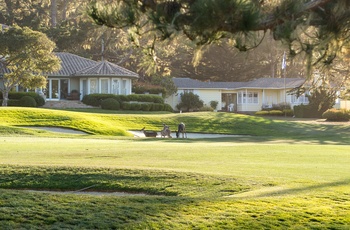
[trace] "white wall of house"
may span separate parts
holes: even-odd
[[[338,109],[343,109],[350,110],[350,101],[348,100],[340,100],[338,104],[337,102],[334,107]]]
[[[69,92],[73,90],[79,90],[80,86],[79,83],[79,79],[77,78],[72,78],[71,77],[70,82]]]
[[[280,95],[280,90],[263,89],[262,92],[262,105],[272,106],[273,104],[277,104],[279,103]]]
[[[166,98],[164,100],[165,103],[170,105],[174,110],[178,110],[176,108],[178,97],[178,93],[174,93],[176,94],[173,94]]]
[[[219,110],[221,107],[221,90],[215,89],[205,89],[203,90],[197,91],[197,93],[196,93],[203,102],[205,106],[209,106],[210,108],[210,102],[212,101],[216,101],[219,103],[216,109]]]

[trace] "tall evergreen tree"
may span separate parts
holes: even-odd
[[[236,0],[141,0],[135,1],[119,0],[113,2],[114,4],[105,5],[100,1],[95,1],[90,5],[89,14],[97,24],[118,28],[134,28],[141,36],[146,31],[152,31],[158,40],[169,40],[180,34],[185,36],[199,47],[215,43],[219,40],[229,39],[234,47],[241,51],[246,51],[259,45],[266,33],[272,32],[274,39],[284,42],[289,48],[289,56],[292,58],[298,55],[303,55],[306,59],[308,66],[330,66],[336,58],[341,57],[342,53],[348,46],[350,42],[349,29],[350,17],[349,13],[350,7],[350,2],[346,0],[282,0],[278,1]]]

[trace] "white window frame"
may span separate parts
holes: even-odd
[[[237,103],[240,104],[259,104],[259,93],[255,91],[239,91],[237,94]]]
[[[98,92],[99,90],[99,82],[97,78],[90,78],[89,80],[88,91],[89,89],[89,94],[100,93]],[[92,82],[94,81],[96,82],[96,86],[95,88],[96,92],[92,92],[91,88],[92,90],[91,85],[92,85],[91,82]]]
[[[110,92],[110,82],[109,78],[100,78],[99,81],[99,93],[103,94],[101,93],[109,94]],[[107,83],[107,92],[102,92],[103,82],[104,81],[108,82]]]
[[[294,104],[307,104],[309,103],[308,96],[307,98],[306,94],[303,94],[298,97],[296,96],[298,95],[293,94],[289,96],[291,97],[291,103]]]

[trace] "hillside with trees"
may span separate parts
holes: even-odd
[[[193,42],[183,42],[187,39],[182,36],[169,42],[153,42],[153,34],[141,34],[130,28],[124,28],[120,29],[96,25],[87,14],[87,9],[90,1],[80,0],[72,2],[67,0],[19,0],[15,2],[6,0],[0,4],[0,24],[27,26],[34,30],[38,30],[46,34],[51,40],[55,42],[57,47],[56,51],[72,53],[97,60],[103,58],[139,73],[142,80],[149,81],[154,75],[163,76],[189,77],[202,80],[221,81],[243,81],[266,76],[281,77],[280,67],[284,49],[281,43],[273,40],[272,34],[268,34],[260,46],[246,52],[240,52],[230,44],[229,40],[220,41],[205,49],[201,50],[200,55]],[[295,77],[304,76],[303,65],[301,61],[288,62],[288,77]]]

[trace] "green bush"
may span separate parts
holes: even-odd
[[[281,112],[287,116],[291,117],[294,116],[294,113],[292,109],[285,109]]]
[[[210,101],[210,107],[213,108],[214,111],[216,109],[219,102],[217,101]]]
[[[87,105],[95,106],[99,106],[101,105],[99,100],[98,98],[93,95],[95,94],[91,94],[89,95],[85,95],[82,100],[83,103]]]
[[[285,114],[280,110],[271,110],[270,112],[269,110],[269,115],[274,116],[282,116]]]
[[[43,97],[36,93],[33,97],[34,98],[36,102],[38,107],[45,105],[45,99]]]
[[[34,98],[30,96],[23,96],[19,101],[20,106],[27,107],[36,107],[37,105],[37,104]]]
[[[299,106],[294,106],[294,113],[295,117],[300,118],[319,118],[320,116],[318,111],[314,111],[313,108],[307,105],[297,105]]]
[[[172,112],[173,112],[173,108],[168,104],[164,104],[163,110],[165,111]]]
[[[156,95],[144,94],[131,94],[126,96],[128,101],[148,102],[159,103],[164,103],[164,99],[160,96]]]
[[[139,103],[130,103],[130,110],[137,111],[141,109],[141,104]]]
[[[261,111],[259,111],[255,112],[255,115],[260,116],[269,116],[269,114],[270,116],[269,111],[263,110]]]
[[[269,110],[271,111],[264,110],[256,112],[255,115],[260,116],[282,116],[284,115],[289,116],[293,116],[293,111],[288,109],[283,111],[279,110]]]
[[[153,105],[148,103],[144,103],[142,104],[141,105],[141,110],[144,111],[150,111],[150,110],[152,106]]]
[[[128,95],[126,96],[128,101],[140,101],[140,97],[139,94],[130,94],[132,95]]]
[[[322,118],[326,119],[328,121],[349,121],[350,119],[350,115],[349,111],[348,111],[344,109],[339,109],[341,110],[335,109],[330,109],[328,110],[322,114]]]
[[[120,104],[116,99],[112,98],[108,98],[104,100],[101,103],[101,107],[102,109],[113,110],[119,110],[120,108]]]
[[[124,102],[128,102],[132,101],[139,102],[147,102],[160,103],[164,103],[164,99],[162,97],[155,95],[142,95],[138,94],[124,95],[104,94],[92,94],[88,95],[85,95],[82,100],[83,103],[89,105],[96,106],[100,106],[102,101],[108,98],[112,98],[116,100],[121,104]]]
[[[45,104],[45,100],[43,97],[38,94],[34,92],[9,92],[9,96],[8,94],[10,100],[8,102],[8,106],[21,106],[21,104],[20,99],[24,97],[25,96],[29,96],[35,99],[37,106],[42,106]],[[0,99],[3,99],[3,96],[1,92],[0,95]]]
[[[152,104],[151,112],[152,111],[163,111],[164,109],[164,104],[156,103]]]
[[[214,109],[212,107],[208,106],[204,106],[200,108],[199,111],[203,111],[201,112],[208,111],[213,111]]]
[[[26,96],[30,96],[34,97],[39,94],[35,93],[36,92],[9,92],[8,97],[10,98],[8,99],[20,100],[22,97]],[[0,99],[3,99],[3,96],[1,92],[0,95]]]
[[[204,105],[203,101],[199,98],[199,96],[191,92],[183,92],[185,93],[181,93],[181,100],[179,104],[176,107],[178,110],[191,111],[199,110]]]
[[[123,110],[130,110],[131,106],[131,103],[127,102],[122,102],[121,107]]]
[[[8,99],[7,106],[12,106],[21,107],[21,103],[20,100],[14,99],[10,99],[9,101]],[[1,103],[2,105],[2,100],[0,101]]]

